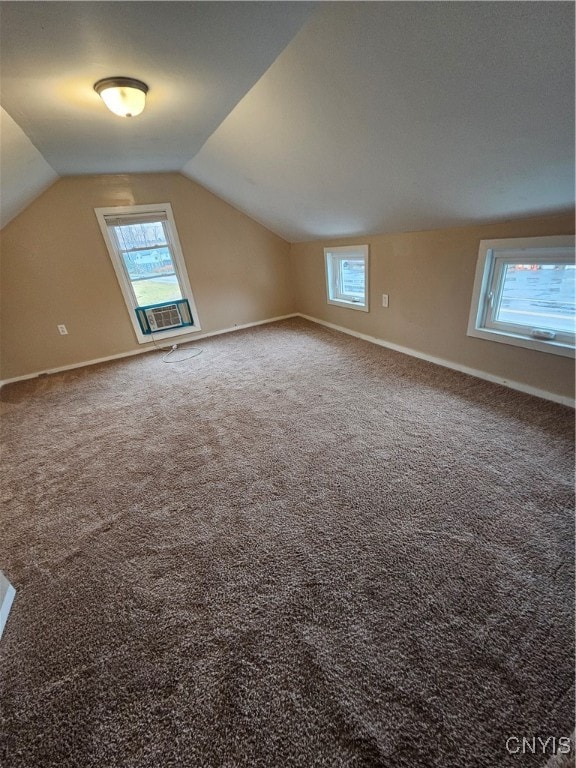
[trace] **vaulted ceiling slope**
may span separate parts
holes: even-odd
[[[574,203],[574,20],[571,2],[361,2],[309,3],[175,2],[1,2],[1,103],[57,174],[180,170],[289,240],[432,228],[565,210]],[[110,116],[91,88],[96,79],[115,74],[139,77],[151,86],[146,111],[132,121]]]
[[[58,175],[138,172],[177,171],[192,158],[227,115],[268,68],[312,12],[315,5],[303,2],[0,2],[0,103]],[[112,117],[92,88],[100,78],[118,75],[137,77],[149,85],[148,107],[138,119],[128,120]],[[2,185],[4,205],[12,209],[13,187],[8,178]]]
[[[290,240],[433,228],[554,211],[571,207],[574,195],[574,16],[572,3],[494,2],[379,2],[330,4],[313,17],[184,169],[185,173]]]
[[[0,110],[0,229],[6,224],[58,178],[58,175],[15,122],[1,107]]]

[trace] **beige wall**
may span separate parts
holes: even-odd
[[[7,379],[141,349],[138,344],[94,212],[95,207],[171,202],[203,331],[220,330],[296,311],[436,357],[564,396],[573,396],[575,363],[569,359],[466,336],[466,331],[478,249],[480,239],[568,234],[575,232],[572,215],[527,219],[474,227],[289,244],[179,173],[73,177],[60,179],[3,229],[0,236],[1,260],[1,379]],[[364,313],[326,304],[323,247],[364,241],[370,244],[370,313]],[[381,293],[390,294],[390,308],[381,308]],[[70,335],[59,336],[56,325],[66,323]]]
[[[122,296],[94,211],[95,207],[171,202],[203,332],[218,330],[294,312],[293,286],[290,269],[289,244],[189,179],[177,173],[156,174],[71,177],[60,179],[3,229],[0,237],[1,259],[1,322],[2,380],[139,349]],[[56,325],[65,323],[70,335],[59,336]]]
[[[292,245],[291,250],[297,293],[297,310],[310,316],[445,360],[563,396],[574,396],[574,361],[567,358],[466,336],[479,242],[483,239],[574,234],[574,219],[572,215],[550,217],[519,220],[491,225],[302,243]],[[370,311],[366,313],[327,304],[323,247],[367,242],[370,246]],[[389,293],[389,309],[381,306],[382,293]]]

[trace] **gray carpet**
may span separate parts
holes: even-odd
[[[169,366],[155,353],[12,385],[2,390],[4,469],[0,564],[18,591],[0,648],[1,765],[5,768],[101,768],[382,766],[386,768],[483,768],[544,766],[551,755],[508,754],[504,745],[510,736],[567,735],[573,730],[573,550],[573,411],[395,353],[297,319],[196,342],[201,356]]]

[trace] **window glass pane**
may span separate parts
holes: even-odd
[[[357,259],[351,258],[340,261],[340,283],[341,293],[345,295],[360,299],[364,299],[365,289],[365,264],[364,259]]]
[[[574,265],[558,264],[507,264],[504,271],[501,298],[496,314],[496,321],[565,332],[575,332],[575,282],[576,270]]]
[[[122,256],[126,270],[131,280],[154,276],[162,276],[174,274],[175,271],[170,251],[167,247],[148,250],[143,250],[131,251],[122,253]]]
[[[183,298],[169,248],[144,249],[125,252],[121,255],[139,306],[143,306]]]
[[[131,282],[136,297],[138,306],[145,306],[174,300],[183,298],[178,282],[177,276],[175,274],[168,276],[139,279]]]
[[[195,331],[200,329],[195,313],[194,302],[178,237],[169,203],[158,203],[153,205],[108,207],[95,209],[96,214],[130,317],[138,342],[143,344],[151,340],[140,322],[142,314],[136,311],[140,308],[161,305],[168,306],[176,301],[189,300],[191,311],[186,310],[186,316]],[[182,329],[177,327],[170,330],[163,328],[169,336],[177,335]]]
[[[167,243],[164,228],[162,222],[149,222],[136,224],[113,226],[120,249],[125,250],[148,247],[158,245],[162,245]]]

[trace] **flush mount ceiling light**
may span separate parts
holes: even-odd
[[[148,85],[136,79],[125,77],[113,77],[100,80],[94,85],[94,90],[99,94],[110,111],[121,117],[132,117],[141,113],[144,109]]]

